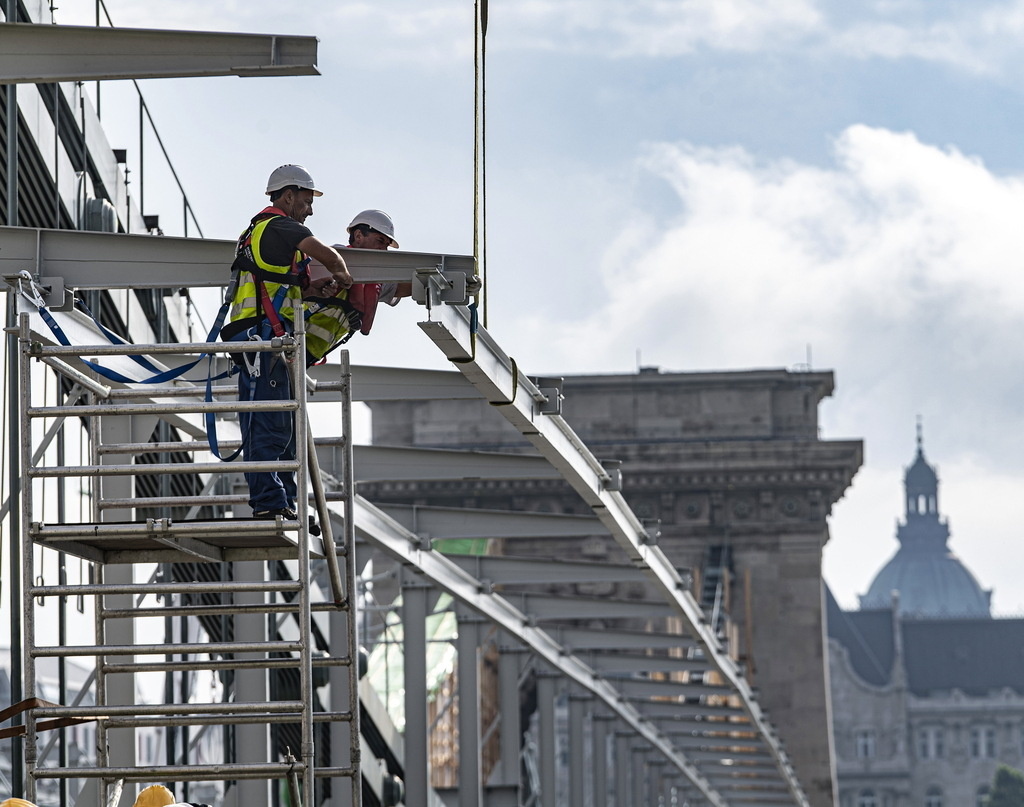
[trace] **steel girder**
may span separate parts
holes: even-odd
[[[545,459],[536,456],[439,449],[424,449],[373,445],[367,446],[354,446],[355,471],[358,482],[420,480],[557,479],[561,477]]]
[[[449,539],[488,538],[505,539],[547,537],[553,538],[582,537],[605,534],[603,525],[591,515],[584,516],[498,510],[390,504],[377,505],[409,530],[439,540]]]
[[[316,65],[318,39],[312,36],[289,36],[55,25],[26,23],[5,23],[0,29],[0,84],[21,83],[44,83],[86,80],[219,76],[290,76],[319,75]]]
[[[548,632],[537,627],[528,615],[502,596],[492,593],[477,580],[440,553],[420,548],[419,538],[358,495],[355,502],[355,519],[358,534],[408,568],[420,574],[432,583],[506,631],[524,644],[557,671],[601,699],[610,711],[647,743],[651,749],[663,756],[689,779],[715,807],[726,807],[727,802],[720,797],[694,765],[649,721],[642,718],[633,703],[624,697],[612,681],[604,678],[565,648]]]
[[[25,270],[47,287],[59,282],[71,289],[173,288],[226,287],[230,280],[230,270],[234,257],[235,241],[10,227],[0,227],[0,276],[15,275]],[[343,256],[351,273],[357,282],[414,282],[420,273],[440,274],[455,279],[473,274],[475,264],[471,257],[410,252],[346,249]],[[158,271],[139,271],[142,266]]]
[[[560,415],[547,415],[551,404],[537,386],[521,373],[516,364],[481,327],[475,327],[469,310],[456,306],[438,306],[428,309],[430,319],[419,326],[491,404],[541,452],[583,498],[638,568],[643,569],[687,626],[724,682],[732,689],[753,729],[760,735],[775,760],[782,779],[793,802],[804,807],[808,801],[789,760],[736,663],[728,657],[714,633],[704,621],[698,604],[685,588],[679,574],[623,499],[614,473],[604,468]]]
[[[438,553],[424,549],[420,538],[362,499],[356,502],[356,523],[361,534],[401,562],[516,637],[553,668],[591,692],[644,743],[644,748],[667,759],[715,806],[728,803],[664,726],[689,727],[708,736],[709,743],[723,732],[742,732],[744,745],[757,740],[779,767],[779,781],[786,803],[807,804],[786,758],[745,682],[701,618],[698,605],[686,591],[677,570],[671,566],[615,489],[615,474],[603,468],[559,415],[542,414],[551,409],[545,395],[516,369],[514,363],[481,331],[473,336],[465,308],[434,304],[429,307],[431,320],[420,325],[451,358],[469,360],[459,366],[464,374],[535,446],[588,503],[601,523],[612,532],[635,566],[652,581],[674,615],[682,615],[689,636],[681,640],[703,656],[732,694],[692,703],[628,695],[615,684],[621,680],[603,676],[555,637],[570,635],[585,642],[587,634],[579,629],[539,628],[528,610],[544,600],[523,598],[525,612]],[[73,288],[162,287],[167,281],[140,281],[139,263],[161,264],[161,279],[180,269],[174,285],[218,286],[226,282],[230,243],[161,238],[0,228],[0,271],[10,275],[23,271]],[[370,252],[367,260],[386,259],[389,263],[365,264],[365,280],[410,280],[421,267],[433,272],[454,262],[444,256]],[[359,256],[346,253],[350,266],[357,267]],[[655,634],[648,637],[653,647],[664,641]],[[741,788],[739,799],[757,791]],[[617,611],[618,602],[604,607]],[[721,760],[731,759],[726,749]]]

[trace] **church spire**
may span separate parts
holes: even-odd
[[[934,469],[926,460],[923,447],[923,430],[920,416],[918,416],[916,428],[917,449],[914,461],[907,469],[904,476],[905,498],[905,518],[903,523],[898,525],[897,538],[904,547],[911,550],[945,551],[949,535],[948,525],[940,516],[938,496],[938,478]]]

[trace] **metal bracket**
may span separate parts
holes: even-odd
[[[453,304],[466,304],[468,300],[466,289],[466,275],[462,272],[453,272],[445,275],[444,258],[438,266],[417,269],[412,284],[412,296],[415,301],[430,308],[442,303]]]
[[[551,378],[538,377],[533,380],[541,394],[545,396],[546,400],[537,402],[537,409],[539,413],[549,415],[560,415],[562,411],[562,404],[564,397],[562,391],[563,377]]]
[[[644,531],[639,537],[640,543],[651,546],[657,546],[661,535],[661,519],[640,519],[644,527]]]
[[[37,279],[51,311],[70,311],[74,309],[75,296],[66,288],[62,277],[54,277],[44,276]]]
[[[621,468],[622,464],[622,460],[606,459],[601,459],[600,462],[605,471],[609,474],[609,479],[605,480],[604,485],[604,489],[608,491],[621,492],[622,488],[622,472]]]

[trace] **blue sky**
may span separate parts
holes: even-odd
[[[822,437],[865,439],[865,466],[834,514],[824,573],[842,603],[851,606],[895,548],[895,521],[902,516],[901,471],[913,460],[915,419],[923,417],[926,454],[940,469],[942,510],[950,519],[953,549],[994,593],[997,613],[1024,613],[1023,552],[1018,525],[1024,524],[1024,441],[1021,437],[1024,219],[1024,154],[1021,149],[1024,1],[846,0],[491,0],[488,46],[488,211],[489,329],[529,373],[630,372],[639,361],[671,370],[738,369],[811,365],[836,371],[837,393],[822,406]],[[309,224],[320,237],[339,241],[354,210],[376,206],[392,212],[404,248],[467,254],[472,248],[472,3],[468,0],[387,0],[291,5],[265,1],[106,0],[117,25],[306,34],[320,37],[320,78],[146,81],[142,88],[208,237],[232,238],[259,205],[266,173],[281,162],[303,162],[327,191]],[[445,368],[415,325],[416,309],[399,307],[353,350],[356,362]],[[107,83],[102,101],[113,145],[137,154],[134,106],[119,119],[114,99],[127,96],[125,83]],[[159,212],[169,234],[181,203],[162,197],[159,171],[148,166],[146,212]],[[58,22],[92,22],[93,0],[62,0]]]

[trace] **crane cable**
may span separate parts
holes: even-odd
[[[475,0],[474,81],[474,226],[473,247],[477,273],[481,280],[482,318],[485,328],[487,323],[486,267],[486,197],[485,154],[485,43],[487,24],[488,0]]]

